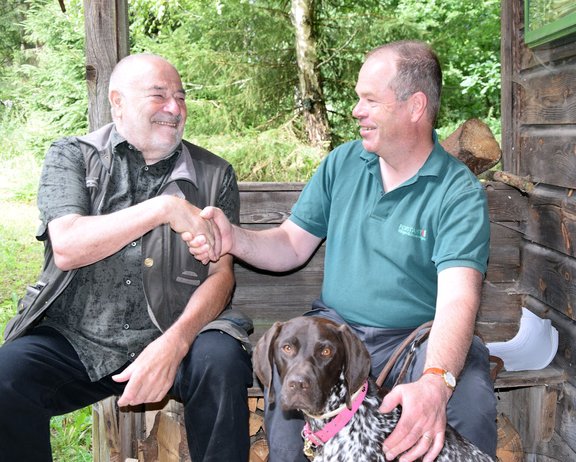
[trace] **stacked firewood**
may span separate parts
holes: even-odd
[[[250,462],[267,462],[269,452],[265,434],[264,423],[264,399],[260,397],[251,397],[248,401],[250,412],[250,419],[249,426],[251,441],[250,458]]]
[[[441,143],[445,150],[460,160],[468,166],[474,174],[478,175],[488,170],[496,165],[499,161],[501,157],[501,150],[499,144],[493,135],[491,130],[485,123],[478,119],[469,119],[463,123],[460,127],[445,139]]]
[[[191,462],[187,444],[186,433],[183,420],[183,414],[180,403],[172,401],[165,408],[156,412],[153,418],[153,423],[150,431],[146,438],[138,441],[138,458],[134,462]],[[250,412],[249,427],[251,441],[250,456],[250,462],[268,462],[268,446],[266,440],[264,428],[264,399],[260,397],[249,397],[248,404]]]

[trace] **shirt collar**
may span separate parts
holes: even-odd
[[[114,124],[110,135],[110,139],[111,147],[114,149],[118,148],[120,144],[125,143],[127,148],[129,145],[125,138],[119,134]]]
[[[180,180],[186,180],[192,182],[197,188],[197,176],[192,157],[188,148],[182,141],[170,156],[167,157],[177,156],[170,178],[171,181]],[[115,151],[119,148],[117,152],[121,152],[123,148],[129,149],[137,151],[122,135],[120,135],[114,125],[112,131],[110,140],[112,147]]]
[[[437,134],[435,130],[433,130],[433,139],[434,145],[432,150],[428,158],[424,164],[420,169],[415,176],[415,178],[425,176],[429,176],[438,177],[445,168],[446,157],[445,156],[446,153],[443,147],[439,143]]]
[[[439,142],[436,130],[431,131],[434,144],[431,152],[424,164],[415,175],[404,183],[403,185],[413,184],[421,177],[436,177],[440,176],[445,167],[446,159],[446,152]],[[375,154],[362,149],[360,156],[365,160],[369,169],[371,168],[376,169],[379,173],[379,157]],[[372,163],[374,166],[370,167]]]

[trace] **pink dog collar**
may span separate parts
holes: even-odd
[[[313,433],[308,423],[306,423],[302,432],[302,435],[305,440],[305,454],[313,448],[324,444],[337,434],[340,430],[344,428],[352,418],[362,403],[367,393],[368,387],[368,382],[366,381],[353,401],[351,410],[344,406],[342,410],[320,430]]]

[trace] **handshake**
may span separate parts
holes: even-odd
[[[211,262],[216,262],[225,255],[230,254],[257,268],[274,272],[289,271],[305,263],[322,242],[322,238],[309,233],[290,220],[285,220],[280,226],[258,230],[250,230],[232,224],[221,209],[210,206],[201,210],[186,202],[187,213],[176,216],[179,220],[170,221],[171,228],[179,234],[188,247],[189,251],[196,259],[204,264]]]
[[[220,208],[208,206],[202,210],[196,208],[196,212],[190,219],[192,226],[185,231],[179,232],[181,237],[188,247],[190,253],[198,260],[205,264],[218,261],[224,255],[230,252],[232,245],[233,226]],[[180,231],[173,226],[174,231],[178,232]]]

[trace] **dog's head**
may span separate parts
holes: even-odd
[[[275,400],[272,384],[273,371],[276,367],[282,382],[281,393],[281,404],[284,410],[299,409],[311,414],[318,414],[324,411],[330,393],[343,377],[345,390],[345,403],[351,408],[350,397],[364,383],[370,372],[370,357],[364,345],[346,325],[339,325],[327,319],[314,317],[298,317],[286,322],[276,322],[258,341],[254,351],[253,363],[256,374],[268,391],[268,400],[272,404]]]

